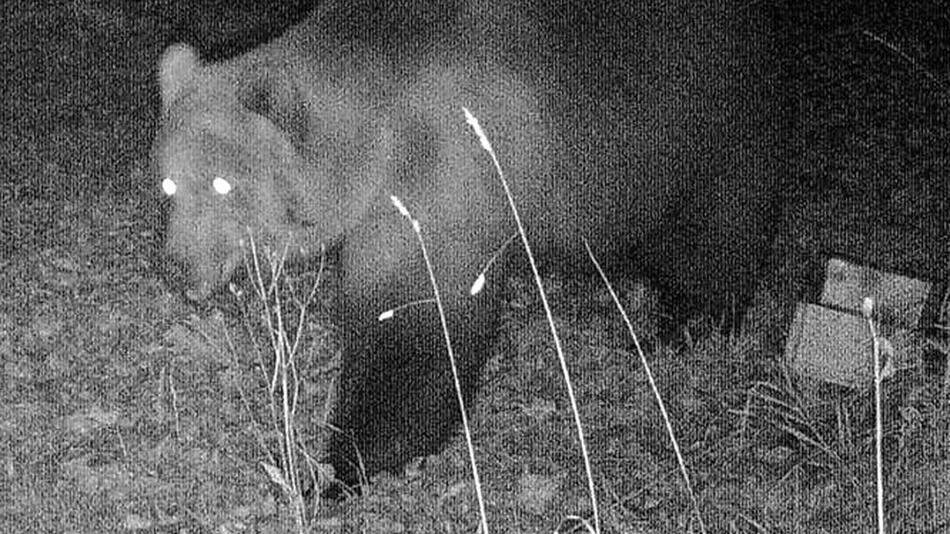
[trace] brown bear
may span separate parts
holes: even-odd
[[[433,296],[413,229],[390,202],[397,196],[421,225],[444,302],[467,407],[471,405],[500,317],[499,304],[505,271],[524,260],[512,246],[490,270],[483,292],[469,294],[473,281],[516,229],[492,161],[466,122],[463,107],[477,117],[493,145],[525,221],[528,236],[547,266],[583,264],[582,237],[589,240],[601,258],[622,260],[679,297],[696,302],[722,302],[751,290],[759,254],[766,246],[775,180],[773,96],[767,70],[770,51],[767,20],[742,2],[697,3],[681,0],[544,3],[455,0],[446,2],[358,1],[321,3],[308,18],[271,41],[233,58],[207,63],[189,45],[170,46],[161,60],[159,75],[163,112],[153,151],[156,171],[171,202],[165,245],[168,259],[182,275],[177,281],[191,299],[202,299],[227,283],[243,261],[242,245],[251,234],[259,247],[290,250],[305,260],[325,247],[334,250],[342,277],[337,321],[343,332],[344,360],[329,454],[341,482],[352,486],[360,480],[359,459],[367,475],[402,466],[409,458],[436,452],[454,432],[460,416],[436,307],[424,304],[407,307],[382,322],[381,312]]]

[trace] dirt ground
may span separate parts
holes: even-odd
[[[235,53],[300,16],[300,3],[192,2],[171,11],[169,0],[128,3],[75,0],[70,3],[18,3],[2,13],[0,108],[0,347],[0,461],[0,532],[284,532],[297,530],[286,497],[266,472],[280,433],[273,428],[268,393],[266,330],[250,315],[193,309],[163,286],[157,272],[163,197],[148,173],[147,157],[159,110],[153,70],[166,43],[187,38],[221,54]],[[829,255],[927,281],[939,292],[948,281],[948,179],[950,172],[950,16],[937,1],[912,3],[852,2],[788,11],[781,20],[782,84],[792,108],[784,157],[790,166],[772,258],[742,335],[723,336],[712,319],[696,320],[671,338],[657,336],[664,314],[653,291],[632,280],[618,282],[621,298],[644,342],[691,476],[693,493],[708,532],[862,532],[874,529],[874,416],[871,392],[815,382],[792,373],[781,355],[795,303],[812,299]],[[697,532],[701,530],[641,364],[604,289],[589,281],[547,279],[568,353],[589,445],[604,532]],[[472,430],[493,532],[579,532],[574,516],[592,517],[568,401],[539,307],[525,281],[515,279],[503,334],[487,371]],[[903,364],[885,384],[884,489],[889,532],[950,532],[950,445],[945,333],[928,325],[913,334],[926,350],[899,358]],[[400,477],[382,476],[362,498],[316,506],[310,527],[315,532],[474,532],[479,517],[462,439]],[[304,447],[318,447],[338,358],[325,301],[317,299],[300,330],[298,422]]]

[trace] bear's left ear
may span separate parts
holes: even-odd
[[[181,94],[184,88],[190,84],[200,66],[196,51],[190,46],[183,44],[170,45],[163,55],[159,67],[159,81],[161,92],[163,111],[167,110],[170,106]]]

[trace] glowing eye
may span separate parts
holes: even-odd
[[[218,177],[213,180],[212,185],[215,191],[222,195],[226,195],[231,191],[232,187],[230,183],[226,180],[222,178]]]
[[[162,189],[165,194],[169,196],[173,196],[177,191],[177,187],[175,182],[168,178],[165,178],[161,184]]]

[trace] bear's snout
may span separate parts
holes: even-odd
[[[163,255],[160,265],[160,273],[162,280],[168,289],[177,293],[188,294],[194,282],[188,263],[184,259],[177,255],[166,251]]]
[[[221,257],[216,260],[213,254],[196,258],[189,258],[168,249],[163,258],[161,273],[167,288],[182,295],[188,300],[194,302],[202,302],[207,300],[217,292],[225,288],[233,273],[234,261],[231,257]]]

